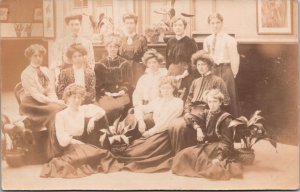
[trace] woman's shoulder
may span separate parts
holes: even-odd
[[[173,98],[174,106],[183,106],[183,100],[180,98],[175,97]]]
[[[58,112],[57,112],[55,116],[56,116],[56,118],[64,119],[67,115],[68,111],[67,112],[67,108],[62,110]]]

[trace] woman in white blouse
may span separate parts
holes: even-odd
[[[155,134],[166,130],[170,121],[178,117],[182,114],[183,110],[183,102],[181,99],[174,97],[175,86],[174,82],[174,78],[169,76],[160,78],[159,87],[160,97],[150,102],[146,105],[141,105],[135,108],[135,115],[139,123],[139,129],[143,136],[147,137],[151,136]],[[152,117],[154,125],[150,127],[145,124],[145,120],[149,121],[149,116],[147,115],[147,119],[144,118],[145,115],[150,113],[152,113]],[[151,115],[150,118],[151,120]]]
[[[159,96],[159,79],[164,76],[166,76],[168,72],[166,68],[160,68],[160,64],[162,63],[164,59],[162,55],[158,53],[155,49],[150,49],[143,55],[142,60],[143,62],[147,67],[145,74],[140,77],[137,83],[137,85],[133,93],[132,100],[133,98],[133,106],[136,107],[144,105],[158,98]]]
[[[42,66],[44,57],[46,53],[46,49],[41,45],[37,44],[33,44],[28,47],[25,51],[25,56],[29,59],[30,63],[25,70],[21,73],[21,79],[22,85],[24,89],[24,94],[21,100],[20,109],[20,113],[28,117],[25,121],[25,126],[30,129],[37,131],[46,126],[49,130],[49,123],[54,117],[54,115],[65,107],[63,100],[58,100],[55,90],[54,82],[50,77],[48,67]]]
[[[85,87],[86,91],[85,99],[84,99],[83,103],[86,104],[94,103],[96,94],[95,89],[96,79],[94,70],[93,70],[85,65],[85,59],[84,57],[86,56],[87,52],[85,48],[82,44],[72,44],[68,49],[66,54],[73,66],[62,70],[60,74],[59,75],[56,89],[58,98],[62,100],[63,93],[65,88],[69,85],[73,83]]]
[[[133,142],[121,155],[117,157],[119,162],[125,163],[125,169],[136,172],[153,172],[165,170],[170,168],[171,164],[171,159],[173,155],[170,141],[169,136],[167,129],[170,122],[181,115],[183,111],[183,101],[173,95],[175,88],[174,81],[173,77],[168,76],[161,78],[159,83],[160,97],[156,100],[151,101],[149,104],[135,108],[135,116],[140,122],[145,120],[144,115],[148,113],[152,113],[152,126],[148,126],[146,131],[139,128],[143,136],[139,139],[133,141]]]
[[[67,104],[67,108],[57,113],[55,119],[56,136],[58,143],[61,148],[61,153],[55,157],[48,163],[43,166],[41,174],[41,177],[59,177],[70,178],[86,176],[100,171],[105,172],[109,172],[119,170],[122,166],[113,157],[109,151],[96,147],[100,145],[99,138],[100,136],[100,132],[98,128],[108,128],[108,124],[105,117],[105,111],[101,108],[93,104],[85,105],[81,105],[86,92],[83,86],[72,84],[67,86],[64,92],[63,97]],[[99,126],[95,126],[96,120],[101,122]],[[87,127],[85,124],[85,119],[88,119]]]
[[[98,106],[93,104],[85,105],[81,105],[82,102],[86,93],[85,89],[81,86],[76,84],[71,84],[67,86],[64,92],[63,98],[67,104],[67,108],[57,113],[55,119],[56,134],[58,142],[60,146],[65,147],[71,144],[81,144],[83,140],[88,138],[82,138],[84,132],[85,122],[85,118],[89,118],[87,126],[87,130],[86,130],[88,134],[92,132],[95,126],[95,122],[101,119],[101,118],[105,118],[105,111]],[[87,142],[91,142],[88,139]],[[103,125],[104,127],[107,125]]]
[[[235,39],[222,31],[223,23],[223,16],[218,13],[213,13],[208,18],[208,22],[210,26],[213,34],[204,39],[203,46],[204,50],[210,53],[214,60],[215,65],[212,71],[217,76],[221,77],[225,83],[230,97],[231,103],[229,111],[235,117],[240,116],[240,107],[237,90],[236,88],[235,79],[238,73],[239,69],[240,59],[237,47],[237,43]]]

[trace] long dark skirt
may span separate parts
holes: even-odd
[[[162,131],[164,132],[157,133],[147,138],[142,137],[134,141],[123,153],[123,154],[117,157],[118,161],[124,163],[126,166],[122,169],[129,170],[135,172],[156,172],[169,170],[171,167],[171,159],[173,155],[171,148],[171,145],[169,140],[169,136],[167,131]]]
[[[32,129],[30,130],[35,131],[39,131],[41,128],[46,127],[48,128],[50,121],[54,119],[56,113],[64,109],[66,106],[55,103],[42,103],[36,100],[32,97],[28,96],[23,98],[20,107],[20,114],[25,115],[27,116],[30,121],[30,126],[26,128]]]
[[[217,157],[218,147],[219,143],[208,143],[206,144],[202,144],[184,149],[177,154],[173,159],[172,172],[177,175],[193,177],[203,177],[218,180],[228,180],[231,178],[242,178],[242,164],[235,162],[228,158],[223,159],[218,165],[213,165],[212,160]]]
[[[102,172],[106,173],[110,172],[119,171],[123,167],[123,163],[118,163],[117,161],[109,151],[104,149],[101,149],[95,146],[87,144],[72,144],[65,148],[63,154],[59,157],[54,158],[48,163],[43,165],[42,170],[40,175],[41,177],[64,178],[75,178],[87,176],[95,173]]]
[[[212,71],[215,75],[221,77],[224,81],[226,85],[228,93],[230,97],[230,104],[228,112],[234,116],[235,117],[239,117],[241,113],[240,110],[240,105],[238,95],[236,88],[235,80],[233,74],[232,70],[230,65],[226,65],[220,64],[222,65],[215,65]]]
[[[108,119],[109,124],[112,125],[115,119],[116,120],[118,117],[122,116],[126,116],[127,111],[130,107],[130,99],[128,95],[124,95],[124,96],[113,98],[115,97],[105,96],[101,97],[98,101],[98,105],[106,111],[106,115]]]
[[[193,146],[197,144],[197,135],[196,130],[189,126],[187,124],[183,117],[179,117],[171,122],[168,128],[169,135],[172,148],[173,152],[176,154],[183,149],[188,147]]]

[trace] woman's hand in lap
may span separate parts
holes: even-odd
[[[138,121],[138,130],[141,131],[139,132],[143,134],[146,130],[146,125],[144,121],[145,120],[142,120]]]
[[[88,123],[87,128],[87,132],[88,134],[92,132],[95,126],[95,119],[93,118],[91,118]]]

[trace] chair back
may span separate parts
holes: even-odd
[[[20,82],[15,86],[14,91],[14,93],[16,98],[19,105],[21,104],[21,101],[24,96],[24,89],[21,82]]]

